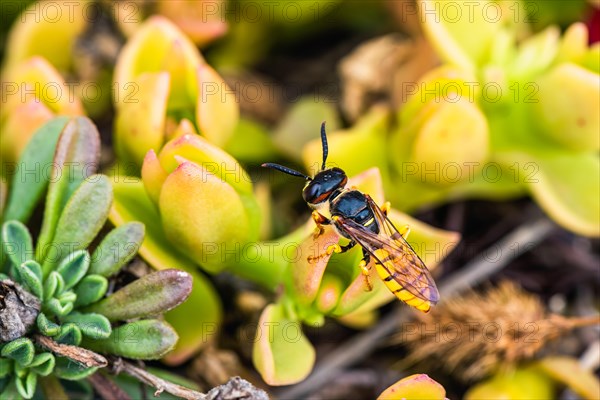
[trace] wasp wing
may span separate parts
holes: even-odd
[[[368,202],[375,216],[376,222],[381,230],[379,234],[374,233],[365,227],[352,220],[341,217],[336,218],[335,223],[338,229],[342,230],[365,249],[376,261],[378,273],[388,287],[395,295],[408,304],[423,311],[428,311],[430,307],[438,302],[439,294],[433,278],[424,263],[402,236],[391,222],[369,196],[367,196]]]

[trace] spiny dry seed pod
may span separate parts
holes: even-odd
[[[532,358],[549,342],[558,338],[576,327],[591,325],[600,323],[600,319],[595,316],[591,318],[569,318],[554,314],[549,314],[540,300],[536,295],[525,292],[513,282],[505,281],[481,294],[473,291],[446,301],[427,314],[418,315],[418,322],[404,325],[402,333],[395,338],[395,342],[406,344],[410,353],[405,361],[409,363],[437,360],[449,371],[454,373],[463,380],[470,380],[483,377],[496,371],[502,366],[513,365],[520,361]]]

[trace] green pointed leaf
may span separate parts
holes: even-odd
[[[35,373],[42,376],[46,376],[50,374],[53,370],[55,366],[55,359],[53,355],[47,351],[43,353],[37,354],[34,358],[32,362],[29,366]]]
[[[82,338],[82,334],[81,331],[77,325],[73,323],[67,323],[62,325],[59,333],[54,339],[58,343],[78,346],[81,342]]]
[[[0,379],[4,378],[9,375],[12,371],[13,367],[13,360],[12,360],[8,358],[0,358]]]
[[[125,177],[121,177],[113,185],[115,200],[109,217],[112,223],[118,226],[130,221],[141,221],[145,226],[145,238],[139,251],[140,255],[154,268],[160,270],[171,268],[177,268],[185,271],[193,277],[193,290],[187,301],[165,314],[165,319],[177,332],[179,339],[174,350],[168,354],[166,361],[170,364],[178,364],[186,360],[208,343],[207,337],[214,337],[219,328],[222,318],[222,306],[217,293],[209,281],[197,271],[197,266],[169,243],[162,229],[160,218],[155,206],[148,197],[141,181],[133,183],[127,181]],[[194,318],[190,319],[191,314]]]
[[[105,277],[98,275],[91,275],[87,274],[75,287],[75,291],[77,298],[74,304],[76,308],[86,306],[94,303],[101,299],[105,294],[108,288],[108,282]]]
[[[60,333],[60,326],[57,324],[49,320],[44,313],[39,313],[36,322],[37,322],[37,326],[39,330],[43,335],[48,336],[54,336]]]
[[[44,300],[51,299],[55,294],[57,295],[63,291],[65,285],[63,277],[57,271],[52,271],[48,276],[44,282]]]
[[[64,289],[69,289],[76,285],[86,274],[88,270],[90,262],[90,256],[86,250],[79,250],[68,255],[60,264],[56,270],[62,277],[64,281]]]
[[[81,330],[82,334],[92,339],[104,339],[109,337],[112,331],[110,321],[104,316],[99,314],[91,313],[81,314],[83,313],[72,313],[65,317],[63,321],[74,323]]]
[[[97,371],[98,367],[85,367],[79,364],[74,361],[64,357],[56,357],[56,365],[53,374],[60,379],[76,381],[83,379],[91,375]]]
[[[42,272],[41,267],[38,263],[33,260],[28,260],[19,266],[18,270],[22,281],[28,287],[29,291],[37,297],[41,299],[43,295],[42,278]]]
[[[48,254],[44,264],[44,271],[50,271],[62,258],[59,253],[65,244],[76,250],[86,249],[98,233],[106,221],[112,201],[112,189],[108,178],[103,175],[95,175],[87,178],[73,194],[67,203],[57,223],[52,249]]]
[[[64,128],[58,140],[54,157],[52,174],[53,180],[49,185],[44,214],[44,218],[40,235],[37,245],[38,255],[38,260],[43,266],[46,256],[41,250],[47,251],[49,245],[53,240],[59,218],[69,199],[77,187],[89,176],[93,174],[98,164],[100,149],[99,133],[93,123],[87,117],[77,117],[70,120]],[[44,270],[45,277],[50,271]]]
[[[253,348],[253,363],[265,381],[270,385],[286,385],[295,383],[304,379],[311,372],[315,359],[315,351],[313,347],[303,334],[300,323],[288,319],[284,314],[283,306],[271,304],[265,308],[260,318],[257,328],[256,336]]]
[[[182,303],[189,295],[192,289],[192,277],[184,271],[173,269],[154,272],[144,276],[127,285],[100,302],[89,308],[90,311],[102,314],[112,321],[125,320],[136,318],[143,318],[159,314],[167,311]]]
[[[62,317],[70,313],[73,309],[73,303],[62,304],[57,298],[53,298],[45,303],[45,309],[50,313],[59,317]]]
[[[110,354],[135,359],[143,359],[145,360],[161,358],[173,348],[177,340],[177,335],[171,326],[162,321],[153,319],[149,320],[141,320],[125,324],[113,329],[112,333],[109,338],[101,340],[94,340],[86,339],[83,344],[84,347],[102,353]]]
[[[144,238],[144,224],[137,222],[131,222],[122,225],[112,230],[102,241],[92,255],[92,262],[90,268],[90,273],[109,277],[115,274],[136,255]]]
[[[4,216],[4,220],[18,220],[22,222],[26,222],[41,198],[48,184],[49,174],[44,174],[40,169],[51,164],[58,139],[69,119],[68,117],[60,116],[49,121],[38,129],[29,141],[19,160],[18,169],[12,179]],[[36,171],[35,174],[25,172]]]
[[[10,259],[14,266],[18,266],[29,259],[34,258],[32,239],[27,227],[18,221],[6,221],[2,226],[2,244],[3,256],[1,262],[4,263],[4,254]]]
[[[16,361],[19,365],[24,366],[29,365],[32,361],[35,354],[35,350],[33,344],[31,340],[27,338],[22,337],[8,343],[4,346],[0,352],[1,356],[10,358]]]
[[[16,377],[15,380],[16,389],[23,398],[27,399],[31,399],[35,393],[37,381],[37,375],[32,371],[28,371],[25,376],[21,377]]]

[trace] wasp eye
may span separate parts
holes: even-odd
[[[303,190],[302,195],[304,199],[307,203],[315,203],[316,199],[319,197],[320,193],[320,185],[311,182],[307,184]]]

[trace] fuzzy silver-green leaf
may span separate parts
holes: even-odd
[[[162,358],[166,354],[175,346],[178,338],[176,333],[170,325],[160,320],[151,319],[149,320],[142,320],[128,323],[113,329],[112,333],[109,338],[101,340],[84,340],[83,346],[92,350],[103,353],[111,354],[128,358],[146,360]]]
[[[127,285],[103,300],[92,306],[87,310],[102,314],[112,321],[126,320],[136,318],[142,318],[156,315],[169,310],[182,303],[190,294],[192,287],[192,280],[190,275],[185,272],[174,269],[167,269],[146,275]]]
[[[74,290],[77,296],[77,298],[74,304],[76,308],[86,306],[94,303],[101,299],[105,294],[108,288],[108,281],[105,277],[98,275],[88,274],[78,283]]]
[[[111,276],[118,272],[120,268],[130,261],[137,253],[144,238],[144,233],[145,229],[143,224],[138,222],[131,222],[122,225],[114,229],[103,239],[94,252],[92,256],[92,262],[90,268],[90,273],[97,274],[107,277]]]

